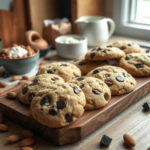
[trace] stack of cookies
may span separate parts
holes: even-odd
[[[85,58],[72,63],[64,62],[54,62],[45,67],[42,68],[33,79],[23,84],[18,93],[18,98],[22,103],[26,104],[30,104],[30,106],[33,118],[43,125],[54,128],[61,127],[65,126],[70,124],[76,120],[84,114],[84,111],[98,109],[103,107],[107,105],[111,99],[111,95],[120,95],[128,93],[135,89],[136,85],[136,80],[131,76],[150,76],[150,57],[146,56],[148,55],[139,53],[141,49],[139,46],[134,44],[130,42],[124,44],[120,42],[118,44],[112,43],[114,44],[104,47],[95,48],[89,51],[85,56]],[[113,65],[108,65],[114,61]],[[131,48],[133,45],[133,50]]]

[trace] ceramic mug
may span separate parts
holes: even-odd
[[[84,36],[87,37],[88,41],[88,46],[99,46],[108,40],[110,36],[114,33],[115,29],[115,25],[114,21],[110,18],[103,17],[97,16],[85,16],[80,18],[76,20],[75,19],[75,24],[76,22],[79,26],[79,33]]]

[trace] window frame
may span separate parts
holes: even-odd
[[[134,22],[132,21],[134,17],[133,12],[132,14],[131,10],[134,11],[136,10],[130,9],[133,7],[133,3],[136,4],[137,0],[114,0],[113,5],[113,18],[116,24],[116,28],[115,32],[116,34],[123,35],[131,37],[141,38],[146,40],[150,40],[150,25],[148,25],[140,23],[134,21]]]

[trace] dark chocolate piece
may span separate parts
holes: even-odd
[[[57,71],[55,69],[51,69],[47,71],[47,73],[52,74],[53,74]]]
[[[85,78],[81,77],[76,79],[79,81],[85,80],[83,79]]]
[[[108,137],[107,135],[103,135],[100,142],[100,146],[103,147],[107,147],[111,144],[112,138]]]
[[[34,93],[30,93],[28,97],[29,102],[33,101],[32,100],[35,96],[35,94]]]
[[[143,111],[146,112],[150,111],[150,102],[145,102],[143,105]]]
[[[56,77],[54,77],[50,79],[53,81],[60,80]]]
[[[122,50],[127,49],[125,48],[127,47],[123,46],[119,48]]]
[[[135,64],[136,68],[144,68],[144,65],[142,63],[139,63]]]
[[[129,60],[133,58],[131,57],[133,56],[129,55],[124,58],[127,60]]]
[[[66,107],[66,101],[63,99],[61,99],[57,101],[57,109],[62,109]]]
[[[49,114],[54,116],[55,115],[56,115],[58,111],[56,107],[53,107],[49,109]]]
[[[73,90],[75,94],[79,94],[80,93],[79,89],[78,89],[75,87],[73,87]]]
[[[43,97],[40,103],[41,106],[49,106],[51,101],[50,97],[46,96],[44,97]]]
[[[69,65],[67,64],[62,64],[59,66],[65,66],[65,67]]]
[[[127,73],[123,73],[123,76],[125,77],[129,77],[131,76]]]
[[[65,113],[65,118],[67,122],[71,122],[73,118],[73,115],[70,113],[66,114]]]
[[[93,92],[93,93],[97,95],[100,95],[102,93],[98,90],[96,89],[91,91]]]
[[[104,97],[107,101],[109,98],[109,97],[108,93],[106,93],[105,92]]]
[[[105,82],[108,86],[112,86],[113,84],[111,81],[107,80]]]
[[[22,89],[22,93],[25,94],[27,93],[28,89],[27,87],[26,87]]]
[[[83,84],[79,86],[81,89],[84,88],[84,84]]]
[[[120,82],[124,82],[124,78],[120,76],[118,76],[117,75],[116,80]]]
[[[90,56],[92,58],[94,58],[96,54],[97,53],[91,53]]]
[[[93,71],[93,74],[96,74],[100,72],[102,70],[99,69],[97,69]]]

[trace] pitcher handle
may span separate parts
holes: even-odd
[[[115,23],[112,19],[108,18],[106,18],[107,23],[110,25],[109,36],[110,38],[113,33],[114,33],[115,29]]]

